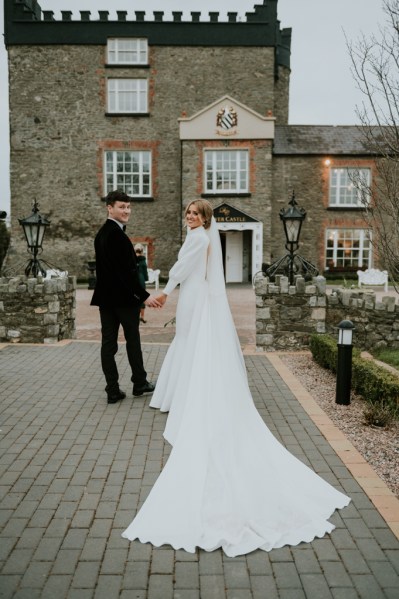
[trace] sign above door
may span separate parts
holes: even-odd
[[[225,203],[224,203],[214,209],[214,216],[215,220],[219,223],[238,223],[255,222],[259,222],[258,220],[235,208]]]

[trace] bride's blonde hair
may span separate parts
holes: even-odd
[[[186,207],[184,216],[186,217],[189,209],[194,203],[198,211],[198,212],[202,219],[204,228],[206,229],[210,227],[211,223],[211,219],[213,215],[213,210],[212,206],[209,201],[200,199],[196,200],[192,200]]]

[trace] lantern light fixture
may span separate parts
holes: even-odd
[[[298,205],[295,198],[295,191],[293,191],[292,196],[289,202],[289,207],[285,209],[281,209],[279,213],[280,218],[283,223],[284,231],[286,239],[285,248],[289,252],[269,266],[261,267],[264,274],[273,280],[277,273],[284,273],[289,279],[290,285],[294,285],[294,276],[299,273],[304,275],[307,280],[312,277],[318,275],[318,269],[311,263],[297,253],[302,225],[306,217],[306,210]]]
[[[279,214],[280,218],[283,222],[284,230],[287,244],[290,246],[298,246],[302,224],[306,217],[306,212],[304,208],[298,206],[295,197],[295,192],[293,191],[291,199],[289,203],[289,208],[285,209],[281,209]],[[291,252],[294,248],[285,246]]]
[[[352,345],[352,337],[354,328],[354,324],[349,320],[342,320],[338,325],[338,345]]]
[[[46,277],[46,271],[37,257],[38,254],[42,252],[42,244],[46,229],[50,224],[46,217],[42,216],[39,211],[39,205],[35,198],[32,208],[32,214],[29,216],[18,220],[23,229],[29,252],[33,255],[29,261],[25,269],[26,276],[32,274],[35,278],[40,274]]]

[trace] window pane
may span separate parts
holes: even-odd
[[[368,201],[371,176],[370,169],[362,168],[358,169],[348,168],[334,168],[330,170],[330,205],[339,206],[353,206],[360,207],[364,201]]]
[[[370,263],[371,256],[369,238],[370,240],[370,231],[359,229],[337,229],[335,230],[327,230],[326,235],[326,249],[325,254],[326,266],[329,268],[337,267],[350,268],[359,268],[363,266],[368,267]]]
[[[207,191],[222,192],[244,192],[248,190],[248,151],[238,151],[234,150],[228,151],[221,150],[213,151],[205,151],[205,187]]]
[[[107,175],[106,182],[106,193],[113,190],[114,188],[113,179],[113,175]]]
[[[118,64],[147,64],[148,47],[148,43],[146,39],[136,38],[122,39],[116,38],[118,39],[109,39],[107,42],[107,54],[109,63]]]
[[[147,79],[107,79],[108,93],[108,109],[110,112],[131,113],[142,112],[146,112],[147,108]]]
[[[106,188],[107,192],[116,187],[123,190],[128,194],[137,196],[146,195],[151,195],[151,153],[148,151],[120,151],[114,152],[106,151],[106,158],[105,166],[106,174]]]

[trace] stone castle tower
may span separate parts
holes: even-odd
[[[164,12],[155,12],[149,20],[143,11],[136,11],[131,20],[124,11],[117,11],[117,20],[110,20],[108,11],[99,11],[98,17],[82,10],[77,21],[69,10],[62,10],[62,20],[55,20],[53,11],[42,11],[37,0],[5,0],[5,42],[8,50],[10,91],[12,250],[9,258],[13,263],[26,252],[17,218],[28,215],[32,198],[38,198],[41,212],[52,222],[45,239],[43,257],[76,275],[85,275],[85,262],[93,257],[93,237],[106,216],[102,199],[109,188],[119,184],[118,169],[136,168],[130,158],[138,159],[137,185],[127,190],[133,198],[131,223],[127,232],[147,244],[150,263],[165,272],[174,260],[182,238],[182,205],[197,195],[206,194],[216,207],[228,199],[231,206],[247,213],[270,228],[271,194],[271,154],[274,123],[287,124],[291,29],[281,29],[277,16],[277,0],[265,0],[246,13],[246,21],[238,21],[236,13],[228,13],[226,22],[219,21],[219,12],[210,12],[203,21],[199,12],[191,12],[191,20],[183,21],[181,12],[173,12],[173,21],[163,21]],[[179,118],[192,116],[226,96],[228,103],[240,101],[240,108],[270,119],[269,139],[248,140],[245,133],[206,140],[185,141],[179,133]],[[244,149],[249,152],[248,183],[244,192],[233,189],[207,192],[202,183],[204,175],[199,164],[206,149]],[[133,90],[131,97],[141,97],[143,105],[123,108],[123,85]],[[116,46],[122,47],[127,39],[133,49],[141,44],[141,56],[133,51],[127,61]],[[113,96],[120,106],[110,106]],[[251,252],[250,238],[245,242]]]

